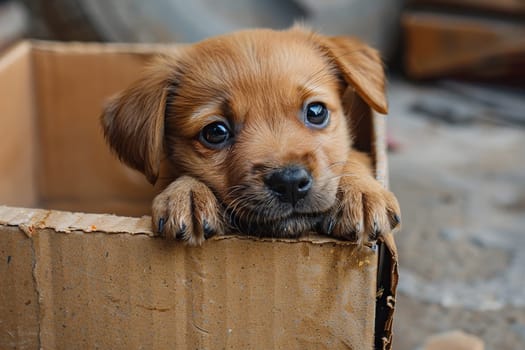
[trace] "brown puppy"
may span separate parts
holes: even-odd
[[[362,242],[389,231],[399,224],[399,206],[393,194],[382,187],[373,176],[368,156],[352,149],[351,125],[371,108],[384,113],[387,108],[384,89],[384,72],[378,53],[356,40],[339,37],[326,37],[298,27],[285,31],[249,30],[212,38],[184,48],[172,55],[159,57],[143,78],[111,101],[102,118],[105,135],[111,147],[124,162],[145,174],[152,184],[157,181],[161,159],[164,153],[175,168],[174,181],[154,199],[152,211],[154,229],[165,237],[178,238],[192,245],[199,245],[209,236],[233,229],[245,234],[296,237],[306,232],[313,231]]]

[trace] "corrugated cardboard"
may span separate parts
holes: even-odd
[[[233,236],[214,237],[198,249],[152,237],[148,213],[152,197],[158,189],[151,188],[141,175],[123,166],[109,151],[102,138],[98,117],[105,99],[137,78],[147,59],[160,50],[172,49],[164,46],[37,43],[26,43],[18,45],[0,59],[0,204],[0,318],[0,349],[373,349],[390,349],[397,276],[397,256],[392,235],[387,235],[384,241],[359,249],[355,244],[314,236],[296,240],[278,240]],[[386,158],[384,148],[384,117],[371,115],[362,128],[372,134],[360,135],[359,141],[367,140],[375,155],[378,177],[386,181]]]

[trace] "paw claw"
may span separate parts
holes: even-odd
[[[357,236],[359,233],[360,232],[362,231],[362,227],[361,223],[357,223],[355,226],[354,231],[353,229],[353,233]]]
[[[377,221],[374,220],[373,225],[372,232],[375,238],[380,232],[379,226],[377,222]]]
[[[164,218],[160,218],[158,222],[158,228],[157,232],[160,234],[162,233],[165,225],[165,220]]]
[[[399,215],[398,214],[394,214],[392,218],[393,218],[393,227],[391,228],[394,228],[398,226],[401,222],[401,219]]]
[[[187,227],[185,223],[182,223],[179,228],[175,235],[175,238],[180,239],[185,239],[185,238],[187,231]]]
[[[329,217],[323,221],[322,229],[326,235],[331,235],[335,227],[335,219],[331,217]]]
[[[207,220],[203,220],[202,227],[205,239],[208,239],[215,235],[216,232],[215,231],[211,226]]]

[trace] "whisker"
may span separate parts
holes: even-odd
[[[345,173],[341,174],[335,175],[334,176],[327,179],[327,181],[333,180],[336,179],[340,179],[346,177],[350,177],[359,178],[359,175],[354,174],[350,173]]]

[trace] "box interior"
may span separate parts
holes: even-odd
[[[0,138],[0,169],[3,175],[0,187],[0,203],[12,206],[32,207],[98,213],[109,213],[132,216],[149,214],[151,199],[163,184],[152,187],[140,173],[125,166],[111,153],[103,137],[99,120],[105,101],[112,95],[126,87],[138,78],[150,58],[164,46],[132,45],[68,44],[37,42],[20,44],[0,61],[0,112],[4,137]],[[372,121],[370,113],[365,113],[356,129],[355,143],[357,147],[368,151],[372,150]]]

